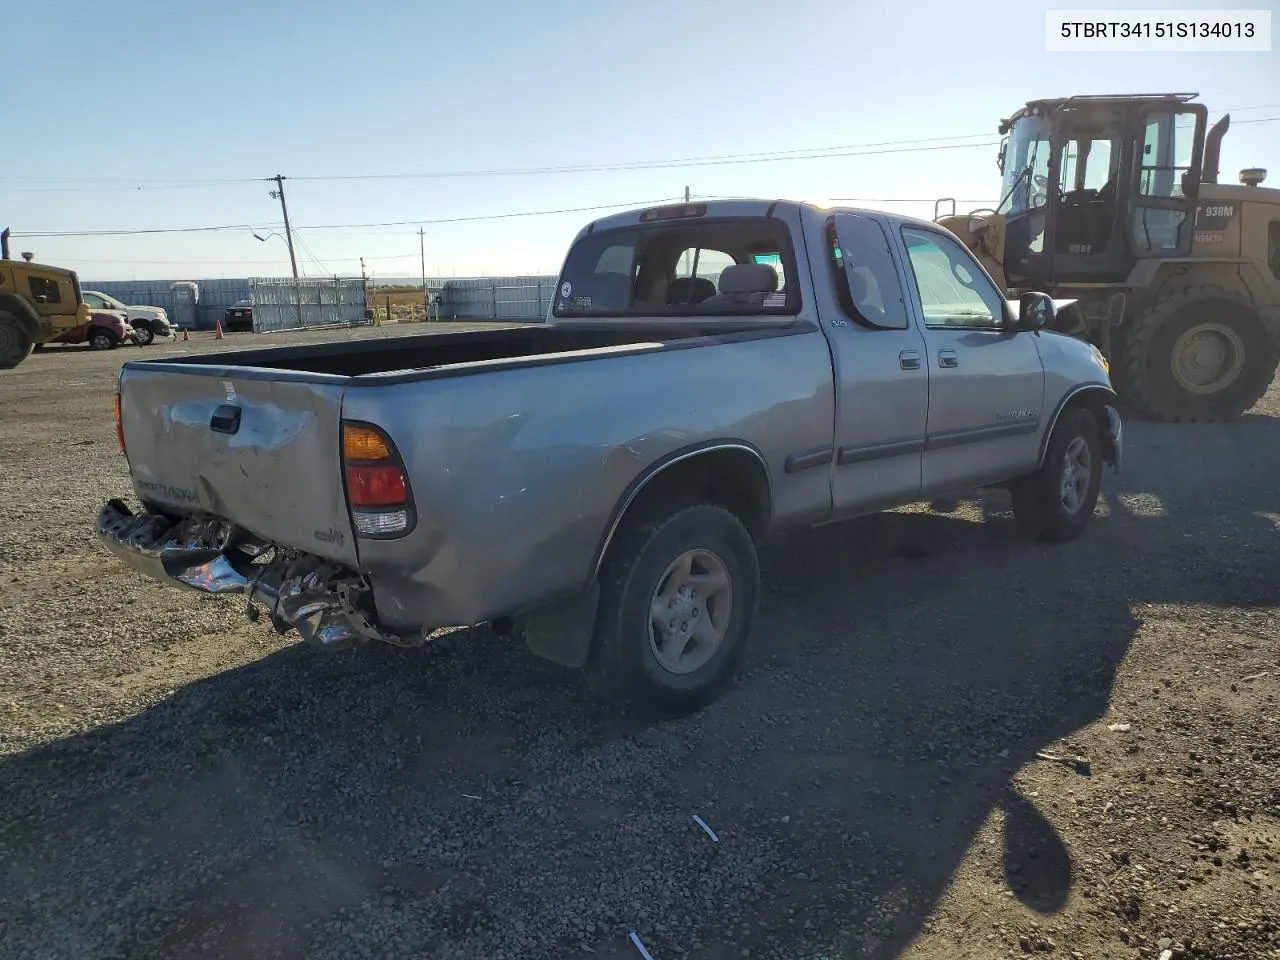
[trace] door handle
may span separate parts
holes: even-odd
[[[913,370],[920,369],[921,365],[921,359],[918,351],[910,350],[900,352],[899,358],[900,362],[900,367],[905,370]]]
[[[939,351],[938,356],[939,366],[945,368],[954,368],[959,366],[958,354],[953,350],[945,349]]]

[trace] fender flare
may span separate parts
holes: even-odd
[[[759,449],[746,441],[734,439],[716,439],[702,442],[675,450],[651,464],[633,478],[616,502],[607,527],[597,547],[584,589],[588,589],[595,583],[616,532],[628,510],[653,480],[669,468],[700,456],[719,451],[730,450],[742,451],[751,455],[758,461],[765,479],[768,499],[766,525],[770,522],[774,497],[772,480],[767,461]]]
[[[746,441],[721,439],[702,442],[672,451],[648,466],[634,477],[618,498],[595,553],[589,576],[579,592],[524,615],[521,619],[526,646],[538,657],[569,667],[581,668],[588,662],[592,645],[600,595],[599,572],[616,532],[629,509],[654,479],[671,467],[703,455],[725,450],[745,451],[757,460],[764,474],[769,503],[765,506],[772,517],[773,487],[766,459],[756,447]]]
[[[1095,381],[1076,385],[1061,398],[1048,422],[1048,427],[1041,438],[1036,467],[1038,469],[1043,466],[1052,435],[1062,414],[1071,402],[1089,394],[1096,394],[1103,400],[1104,413],[1108,407],[1113,410],[1118,401],[1116,391],[1107,384]],[[1104,429],[1104,444],[1109,439]],[[1108,417],[1113,416],[1109,412]]]

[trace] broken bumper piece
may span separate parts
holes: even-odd
[[[121,501],[113,498],[99,512],[95,531],[103,544],[125,564],[159,582],[213,594],[244,594],[248,597],[247,616],[256,622],[263,612],[254,604],[260,603],[280,634],[295,628],[307,643],[330,649],[346,648],[358,640],[379,640],[403,646],[420,643],[376,627],[364,610],[371,608],[368,584],[358,572],[323,558],[262,543],[225,521],[203,518],[177,518],[151,513],[135,514]]]

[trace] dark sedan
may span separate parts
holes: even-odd
[[[223,332],[234,332],[238,331],[253,332],[253,314],[251,300],[242,300],[225,309],[222,321]]]

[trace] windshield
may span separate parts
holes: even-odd
[[[1050,125],[1045,117],[1024,117],[1014,122],[1005,156],[999,212],[1009,215],[1014,215],[1045,206],[1047,200],[1047,180],[1050,151]]]

